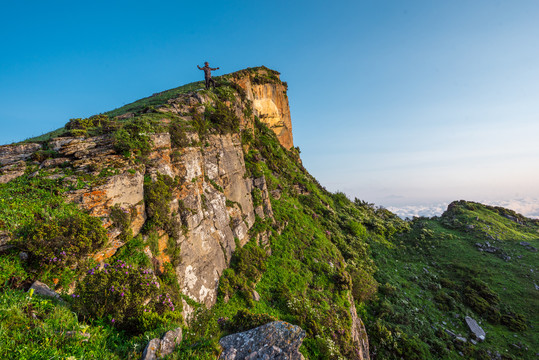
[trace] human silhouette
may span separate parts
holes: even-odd
[[[205,75],[205,85],[206,89],[210,89],[210,84],[214,89],[216,84],[215,82],[212,78],[211,75],[211,71],[219,70],[219,67],[215,68],[213,68],[209,67],[209,63],[208,62],[204,62],[205,66],[201,68],[201,67],[197,65],[197,66],[199,70],[203,70]]]

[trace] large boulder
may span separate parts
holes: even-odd
[[[264,325],[244,332],[231,335],[222,338],[219,343],[224,349],[219,359],[230,360],[238,360],[243,359],[247,360],[264,359],[300,360],[304,359],[302,355],[298,350],[305,336],[305,331],[299,327],[282,321],[275,321]]]

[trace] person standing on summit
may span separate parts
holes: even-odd
[[[210,68],[208,62],[204,62],[205,66],[201,68],[201,67],[197,65],[197,66],[199,70],[203,70],[205,75],[205,85],[206,89],[209,89],[210,87],[210,83],[215,89],[215,82],[212,78],[211,75],[211,71],[219,70],[219,67],[215,68]]]

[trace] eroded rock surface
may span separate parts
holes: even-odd
[[[30,158],[34,153],[42,148],[42,144],[31,143],[27,143],[27,144],[7,145],[0,146],[0,166],[11,164],[22,160],[26,160]]]
[[[5,166],[0,168],[0,183],[6,183],[19,177],[24,174],[26,169],[26,162],[21,160],[14,163]]]
[[[181,343],[182,339],[182,328],[176,328],[175,330],[171,330],[165,333],[165,334],[161,339],[155,338],[150,340],[148,344],[144,350],[141,360],[154,360],[161,359],[169,355],[173,352],[175,347]]]
[[[35,281],[31,286],[28,291],[33,290],[35,294],[56,298],[60,299],[60,295],[55,292],[49,288],[46,284],[39,281]]]
[[[223,349],[220,359],[227,360],[233,360],[248,359],[252,360],[259,359],[294,360],[300,360],[304,359],[303,355],[298,350],[306,334],[299,326],[292,325],[283,321],[275,321],[254,329],[224,337],[219,342]]]
[[[352,330],[351,335],[354,345],[354,357],[351,359],[358,360],[370,360],[369,350],[369,346],[367,333],[364,325],[361,319],[357,315],[357,311],[353,299],[351,299],[351,303],[350,312],[352,319]]]
[[[221,136],[208,136],[207,146],[203,150],[199,147],[185,147],[180,157],[173,165],[172,170],[176,176],[185,179],[180,191],[176,195],[176,205],[180,205],[181,223],[187,227],[188,231],[178,235],[183,260],[175,269],[183,292],[195,300],[210,306],[215,303],[218,280],[223,271],[227,268],[236,246],[234,238],[237,238],[242,246],[248,241],[248,230],[254,225],[256,214],[252,199],[253,179],[247,178],[240,138],[229,134]],[[262,218],[273,215],[269,201],[259,214]],[[269,196],[265,187],[265,199]],[[189,308],[186,304],[185,308],[189,313]]]
[[[274,131],[282,146],[289,150],[293,145],[292,126],[288,98],[286,94],[287,86],[279,81],[275,82],[269,82],[262,84],[257,84],[256,77],[258,76],[262,77],[267,76],[268,71],[260,68],[254,75],[248,76],[244,76],[235,80],[246,92],[248,99],[252,101],[255,113],[268,127]],[[279,78],[278,72],[274,75]]]
[[[481,341],[484,341],[486,337],[486,333],[485,332],[479,325],[476,320],[466,315],[465,320],[468,326],[476,338]]]

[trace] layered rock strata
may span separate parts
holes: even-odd
[[[121,230],[113,223],[111,213],[115,207],[131,214],[130,229],[134,237],[140,233],[148,218],[145,194],[145,179],[157,180],[159,176],[167,176],[178,181],[169,204],[171,218],[176,224],[174,233],[159,232],[159,253],[152,254],[148,247],[145,251],[162,270],[165,262],[175,263],[176,274],[183,293],[198,302],[210,306],[215,303],[219,278],[229,264],[237,244],[243,246],[249,239],[249,230],[254,224],[257,217],[262,219],[274,217],[264,177],[250,178],[247,174],[240,134],[208,134],[202,140],[194,130],[187,129],[185,145],[174,146],[169,133],[151,134],[152,149],[144,162],[132,162],[114,149],[114,138],[110,135],[87,137],[58,137],[42,143],[0,146],[0,182],[8,182],[24,174],[28,165],[35,166],[50,179],[56,179],[66,190],[66,200],[77,204],[94,216],[101,218],[103,225],[108,231],[109,243],[92,256],[101,263],[112,256],[124,243]],[[253,128],[254,114],[246,115],[246,107],[254,108],[256,115],[272,127],[288,147],[292,146],[291,125],[285,86],[281,82],[251,85],[252,74],[246,74],[242,82],[246,87],[247,98],[238,99],[226,105],[234,110],[243,129]],[[195,92],[180,95],[168,101],[168,106],[157,109],[163,113],[163,125],[168,125],[167,112],[188,123],[193,114],[203,114],[205,106],[213,104],[211,94]],[[172,259],[164,250],[171,244],[171,237],[180,251],[180,258]],[[252,193],[255,188],[262,197],[261,204],[254,205]],[[46,149],[54,156],[35,156],[41,149]],[[266,234],[257,234],[262,245],[269,243]],[[184,302],[187,317],[192,309]]]

